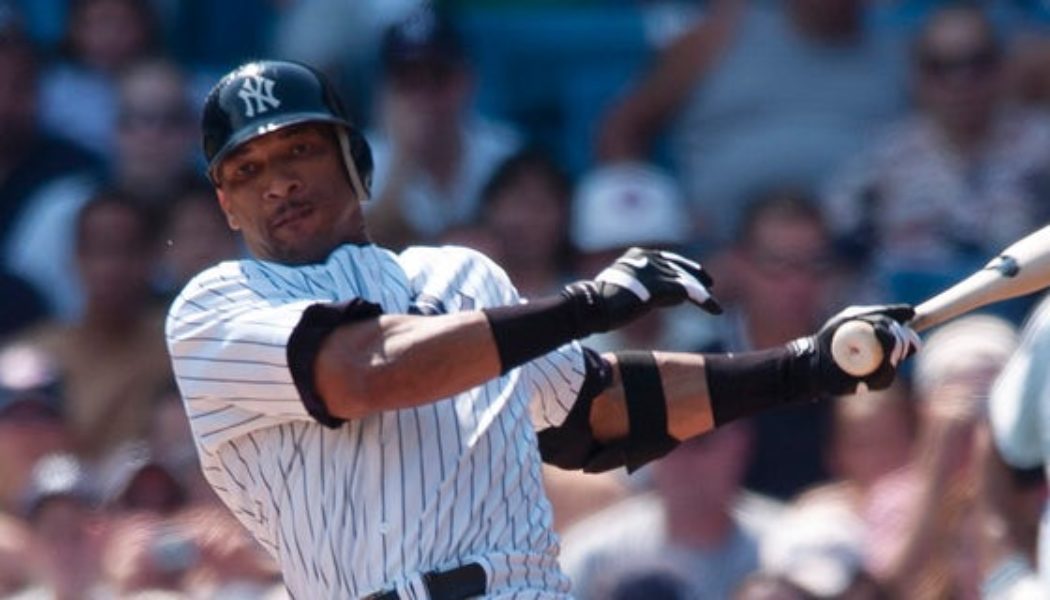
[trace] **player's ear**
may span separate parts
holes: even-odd
[[[229,227],[235,231],[240,230],[240,224],[230,207],[230,203],[223,190],[221,187],[215,187],[216,194],[221,208],[226,218]]]

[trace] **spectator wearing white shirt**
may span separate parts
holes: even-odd
[[[520,147],[519,135],[507,126],[485,119],[470,110],[474,81],[463,44],[450,22],[430,9],[420,11],[387,29],[381,44],[382,77],[378,99],[379,129],[369,136],[375,164],[372,205],[368,206],[373,237],[388,247],[400,248],[411,242],[431,242],[449,228],[473,221],[479,213],[481,190],[501,162]]]

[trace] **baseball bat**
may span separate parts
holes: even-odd
[[[1030,234],[1007,247],[981,269],[915,307],[915,315],[907,324],[919,333],[972,310],[993,303],[1026,295],[1050,286],[1050,226],[1046,226]],[[843,324],[836,332],[832,340],[832,356],[840,368],[853,376],[865,376],[874,371],[882,360],[883,349],[875,337],[873,327],[867,322],[855,320]]]

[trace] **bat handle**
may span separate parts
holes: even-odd
[[[883,360],[883,349],[876,336],[872,323],[857,319],[848,321],[838,327],[832,339],[831,346],[831,353],[834,360],[841,369],[850,375],[856,377],[861,377],[869,375],[875,371]]]

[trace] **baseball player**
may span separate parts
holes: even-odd
[[[996,497],[991,504],[993,509],[1002,515],[1011,508],[1001,498],[1017,491],[1017,481],[1004,473],[1009,469],[1028,473],[1030,480],[1032,471],[1050,472],[1050,374],[1046,358],[1050,355],[1050,297],[1045,299],[1034,309],[1025,326],[1020,344],[999,375],[988,400],[988,419],[990,426],[993,471],[1001,480],[992,479],[991,484],[999,487],[987,490]],[[999,532],[990,544],[994,558],[986,572],[981,597],[1001,599],[1045,598],[1050,590],[1050,499],[1043,506],[1039,530],[1037,565],[1032,565],[1017,540],[1007,533]]]
[[[644,352],[597,355],[574,340],[623,325],[653,308],[689,301],[712,313],[721,310],[709,292],[710,280],[699,264],[675,254],[633,248],[593,280],[574,283],[554,297],[522,302],[502,270],[478,252],[456,247],[412,247],[398,255],[370,243],[362,214],[372,166],[367,142],[347,120],[329,84],[313,69],[294,63],[265,61],[246,64],[221,79],[205,101],[203,127],[208,172],[231,228],[240,231],[254,259],[222,263],[192,279],[173,304],[167,323],[168,345],[206,477],[227,506],[280,563],[286,586],[296,598],[568,598],[570,583],[557,566],[558,547],[540,478],[541,458],[564,468],[597,471],[624,466],[632,470],[671,451],[678,441],[771,406],[889,384],[899,361],[915,349],[915,334],[899,323],[911,315],[909,307],[872,308],[834,317],[817,335],[768,351],[730,357]],[[863,381],[849,377],[829,360],[830,336],[849,317],[872,322],[887,357],[875,375]]]

